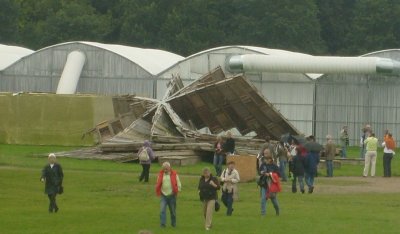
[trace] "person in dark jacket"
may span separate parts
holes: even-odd
[[[317,174],[317,167],[320,161],[320,150],[308,150],[306,158],[305,169],[305,180],[308,187],[308,193],[313,193],[314,189],[314,178]],[[315,138],[313,136],[309,136],[308,139],[309,142],[315,142]]]
[[[226,136],[227,134],[227,138],[224,144],[223,145],[223,150],[227,156],[232,155],[230,154],[234,154],[235,150],[235,141],[232,137],[232,133],[229,131],[227,131]]]
[[[56,162],[56,157],[54,153],[50,153],[48,157],[48,164],[43,168],[41,177],[41,181],[46,183],[45,184],[45,194],[47,194],[49,199],[50,204],[49,205],[49,211],[50,213],[54,212],[58,212],[59,208],[57,205],[56,200],[56,195],[61,192],[61,188],[63,180],[64,175],[63,172],[61,165]]]
[[[145,140],[142,148],[139,150],[138,155],[144,150],[147,150],[147,153],[149,157],[149,160],[144,161],[140,161],[140,163],[142,166],[142,170],[141,174],[139,178],[139,182],[141,182],[144,178],[144,182],[149,182],[149,175],[151,163],[154,159],[155,158],[154,153],[151,147],[151,143],[147,140]]]
[[[261,215],[266,215],[267,195],[268,189],[267,185],[268,175],[269,177],[271,172],[276,173],[279,177],[279,168],[275,163],[274,165],[270,150],[266,148],[263,153],[264,156],[261,158],[262,162],[260,166],[259,171],[260,176],[258,185],[260,186],[260,194],[261,200],[260,198]],[[272,199],[271,199],[275,208],[278,207],[277,201]]]
[[[205,220],[205,229],[209,231],[212,225],[212,216],[215,209],[215,205],[217,198],[217,192],[220,188],[220,185],[217,177],[212,176],[209,168],[204,168],[203,170],[203,174],[200,179],[198,187],[200,199],[203,203],[203,212]]]
[[[290,172],[291,172],[293,176],[292,185],[292,192],[295,193],[297,192],[297,181],[298,181],[301,193],[305,193],[304,184],[305,162],[305,157],[301,156],[301,149],[296,148],[296,155],[292,157],[292,158],[289,163]]]

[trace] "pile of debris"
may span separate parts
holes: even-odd
[[[240,75],[227,78],[220,67],[185,87],[180,77],[173,77],[168,84],[166,93],[162,100],[146,99],[135,97],[126,97],[118,102],[118,117],[114,120],[103,123],[95,128],[101,142],[99,149],[104,155],[119,155],[117,159],[121,162],[120,155],[125,153],[129,155],[121,161],[128,161],[137,159],[136,153],[142,145],[144,140],[151,140],[155,154],[159,157],[159,161],[168,160],[180,165],[190,164],[198,161],[200,156],[207,155],[212,158],[216,135],[235,128],[242,136],[235,138],[237,155],[256,155],[263,140],[267,135],[274,139],[279,140],[282,134],[299,135],[298,130],[287,121],[278,110],[274,108],[245,77]],[[112,131],[101,131],[102,126],[113,129]],[[121,124],[114,132],[115,121]],[[204,129],[210,130],[211,134],[206,134]],[[132,121],[127,127],[127,119]],[[125,102],[125,106],[120,104]]]
[[[205,153],[212,156],[216,135],[235,127],[242,136],[249,134],[253,137],[235,137],[237,154],[255,155],[258,151],[264,137],[268,135],[275,139],[280,139],[281,134],[288,133],[294,135],[300,134],[258,91],[245,77],[241,75],[227,78],[220,67],[185,87],[179,77],[173,77],[170,81],[165,96],[161,101],[157,101],[144,112],[142,116],[134,121],[125,129],[111,138],[101,143],[100,148],[103,153],[124,152],[137,152],[142,145],[143,141],[149,139],[153,142],[152,146],[159,158],[171,159],[179,158],[182,165],[184,160],[195,161],[192,157],[198,157]],[[212,134],[201,133],[200,129],[208,128]],[[136,159],[136,154],[132,154],[132,160]]]

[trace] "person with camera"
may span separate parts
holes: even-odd
[[[202,172],[202,175],[199,181],[198,188],[200,199],[202,201],[203,205],[203,213],[205,220],[205,228],[206,230],[210,230],[212,225],[212,219],[213,213],[216,208],[217,192],[220,188],[220,185],[217,177],[213,177],[211,173],[209,168],[205,167]]]
[[[48,157],[48,164],[43,168],[41,178],[41,182],[45,182],[45,194],[47,194],[49,199],[50,204],[49,205],[49,212],[52,213],[54,212],[57,213],[59,209],[56,202],[56,196],[57,194],[61,194],[63,191],[62,183],[63,181],[63,176],[64,176],[62,168],[60,164],[56,162],[56,157],[54,153],[50,153]]]
[[[268,148],[264,150],[264,156],[262,159],[262,163],[259,171],[260,177],[258,181],[258,185],[260,186],[261,202],[261,215],[264,216],[266,215],[266,211],[267,199],[271,199],[277,215],[279,215],[279,205],[276,196],[277,192],[280,192],[279,168],[273,161],[270,150]]]
[[[233,161],[229,161],[231,162],[228,162],[227,168],[223,171],[221,177],[220,176],[222,187],[222,195],[221,199],[223,203],[227,208],[227,216],[231,216],[233,211],[233,203],[235,198],[237,194],[237,184],[240,180],[239,172],[235,169],[235,162]]]

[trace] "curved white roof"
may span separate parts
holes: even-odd
[[[95,42],[77,41],[72,42],[68,42],[54,45],[41,49],[42,50],[57,46],[78,43],[96,47],[107,50],[124,57],[128,59],[137,64],[151,74],[155,75],[162,71],[181,60],[185,58],[181,56],[167,51],[155,49],[148,49],[112,44],[104,44]]]
[[[10,65],[17,61],[23,57],[33,53],[35,51],[25,48],[16,46],[12,46],[4,45],[0,44],[0,71],[3,70]]]
[[[192,58],[202,54],[220,50],[234,48],[238,48],[256,52],[259,53],[267,55],[280,55],[301,56],[313,56],[311,55],[302,53],[283,50],[277,49],[272,49],[261,47],[252,46],[236,45],[233,45],[229,46],[225,46],[217,47],[202,51],[195,54],[189,56],[184,59],[184,60],[188,60]],[[320,74],[304,74],[307,76],[312,79],[315,79],[322,75]]]
[[[189,56],[185,59],[188,59],[192,57],[194,57],[201,54],[219,50],[223,49],[236,48],[240,48],[250,50],[264,54],[269,55],[294,55],[292,56],[299,55],[304,56],[309,54],[306,54],[277,49],[272,49],[260,47],[253,46],[233,45],[231,46],[225,46],[217,47],[202,51],[192,55]]]

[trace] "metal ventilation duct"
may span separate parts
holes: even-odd
[[[67,59],[63,72],[59,81],[57,89],[56,94],[75,94],[79,80],[86,58],[84,53],[80,51],[74,51],[70,53],[69,52]]]
[[[248,54],[246,55],[238,55],[230,57],[227,62],[227,70],[234,72],[244,72],[248,71],[261,72],[301,73],[320,73],[327,74],[331,73],[360,74],[372,74],[376,73],[383,74],[400,74],[400,62],[395,60],[385,58],[373,57],[346,57],[312,56],[282,56]]]

